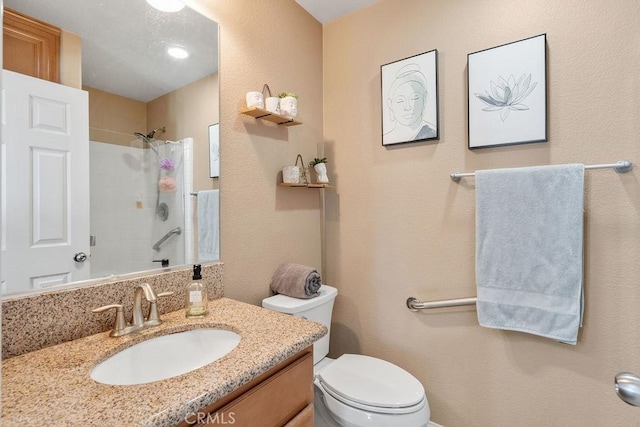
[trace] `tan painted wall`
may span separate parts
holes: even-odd
[[[220,23],[221,157],[221,257],[225,264],[225,296],[257,304],[268,295],[271,276],[281,262],[297,262],[321,267],[320,246],[319,199],[318,190],[296,189],[277,187],[276,181],[283,166],[293,164],[299,152],[307,161],[316,156],[317,146],[322,140],[322,26],[293,1],[289,0],[190,0],[184,2]],[[300,95],[298,117],[304,125],[286,128],[238,114],[238,103],[244,99],[247,91],[260,91],[266,82],[273,92],[294,91]]]
[[[147,103],[85,86],[81,88],[89,93],[89,106],[90,140],[126,146],[135,146],[141,148],[145,148],[141,142],[137,142],[133,132],[147,132]]]
[[[82,88],[82,68],[81,63],[82,51],[81,53],[82,42],[81,38],[77,35],[71,32],[65,30],[61,30],[60,45],[60,83],[66,86],[74,87],[79,89]]]
[[[595,1],[511,0],[381,0],[374,5],[324,27],[324,139],[338,189],[328,195],[327,281],[339,288],[332,333],[332,353],[360,352],[388,359],[411,371],[426,386],[434,420],[447,426],[638,426],[640,410],[618,400],[613,387],[613,376],[624,369],[640,373],[640,168],[621,176],[610,170],[586,172],[585,319],[577,347],[564,345],[525,334],[479,328],[475,310],[433,313],[410,313],[404,306],[409,295],[425,300],[474,296],[475,199],[473,178],[456,185],[448,177],[452,171],[579,162],[593,164],[628,159],[640,166],[640,79],[635,71],[640,67],[640,3],[636,0]],[[471,151],[466,148],[466,54],[547,32],[549,136],[547,143]],[[380,65],[433,49],[439,49],[440,135],[439,143],[417,143],[388,148],[381,147]]]

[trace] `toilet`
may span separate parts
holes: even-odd
[[[328,358],[330,325],[334,301],[337,295],[337,289],[326,285],[321,285],[319,296],[309,299],[294,298],[280,294],[264,299],[261,304],[265,308],[322,323],[328,328],[328,333],[314,344],[314,383],[315,387],[314,410],[314,426],[319,427],[419,427],[434,426],[430,422],[430,410],[425,391],[421,383],[405,370],[389,362],[369,356],[350,354],[345,354],[335,359]]]

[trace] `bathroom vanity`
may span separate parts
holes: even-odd
[[[108,331],[8,358],[2,361],[2,425],[9,426],[28,424],[65,425],[126,425],[157,426],[219,425],[232,423],[237,426],[264,425],[313,426],[313,363],[312,344],[327,333],[325,326],[226,298],[210,300],[210,315],[200,319],[185,319],[184,310],[163,314],[161,325],[117,338],[109,337]],[[92,367],[125,348],[154,337],[198,328],[218,328],[230,330],[242,336],[239,345],[225,356],[203,367],[182,375],[151,383],[125,386],[115,386],[98,383],[89,377]]]
[[[233,424],[241,426],[263,426],[312,427],[314,423],[313,401],[314,395],[313,387],[309,379],[313,377],[313,354],[312,347],[308,347],[218,401],[187,417],[179,426],[184,427],[194,425],[216,425]]]

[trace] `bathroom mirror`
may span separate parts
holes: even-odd
[[[1,289],[3,296],[46,291],[55,288],[98,283],[107,278],[160,269],[216,260],[198,260],[196,216],[198,191],[218,188],[218,178],[210,179],[209,160],[209,126],[218,123],[219,97],[218,58],[218,24],[187,7],[177,12],[160,12],[143,0],[3,0],[0,5],[63,29],[61,53],[65,55],[65,33],[74,35],[70,40],[81,40],[82,87],[89,93],[90,185],[90,227],[89,277],[43,281],[35,286],[33,281]],[[187,49],[187,58],[169,57],[166,51],[172,47]],[[25,269],[34,261],[26,259]]]

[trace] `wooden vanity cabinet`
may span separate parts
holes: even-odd
[[[60,81],[60,41],[61,29],[4,7],[3,26],[3,68],[12,71],[57,83]]]
[[[200,426],[233,425],[237,427],[274,427],[278,426],[295,427],[313,427],[313,399],[314,395],[313,384],[313,347],[311,346],[291,357],[229,395],[203,409],[198,413],[186,418],[179,426]]]

